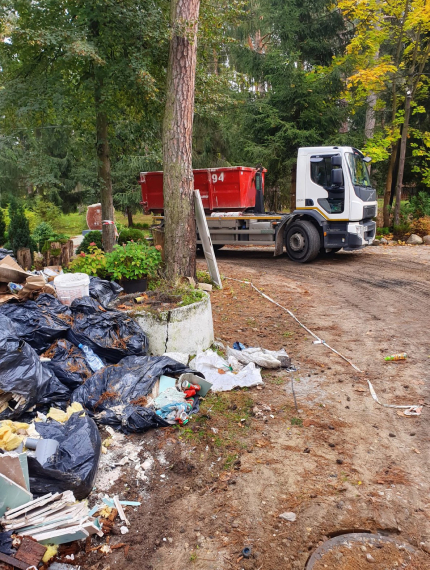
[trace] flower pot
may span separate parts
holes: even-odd
[[[137,293],[146,291],[147,287],[147,277],[143,277],[139,279],[130,280],[124,279],[119,282],[123,288],[125,293]]]

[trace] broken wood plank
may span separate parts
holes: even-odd
[[[24,562],[20,561],[13,557],[0,552],[0,561],[19,569],[20,570],[27,570],[28,566],[28,564]]]
[[[24,537],[15,555],[15,559],[25,562],[30,566],[37,567],[39,563],[42,559],[47,549],[47,547],[38,543],[34,540],[28,537]]]

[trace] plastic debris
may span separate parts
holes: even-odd
[[[398,353],[384,358],[385,361],[397,361],[404,360],[407,358],[407,354],[405,353]]]
[[[211,350],[200,353],[190,362],[190,366],[204,375],[205,379],[211,382],[213,391],[228,391],[238,387],[251,387],[263,384],[260,370],[252,362],[243,367],[236,373],[232,372],[228,363],[220,356]]]
[[[158,378],[163,375],[170,376],[194,371],[180,363],[164,356],[128,356],[115,366],[108,366],[96,373],[73,393],[72,397],[73,401],[80,402],[90,413],[95,414],[94,418],[98,423],[110,425],[126,433],[133,432],[141,432],[151,428],[169,425],[147,405],[147,398]]]
[[[239,363],[246,365],[252,362],[257,365],[263,368],[273,369],[280,368],[289,368],[291,365],[291,360],[290,358],[284,349],[277,351],[271,351],[259,347],[245,348],[241,348],[238,350],[227,347],[227,356],[233,356]],[[242,347],[245,345],[237,343]]]

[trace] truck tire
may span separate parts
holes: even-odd
[[[316,258],[320,251],[321,241],[319,233],[316,227],[309,221],[304,221],[300,220],[292,223],[287,229],[285,242],[287,254],[291,260],[303,263],[311,261]]]

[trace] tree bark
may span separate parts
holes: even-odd
[[[167,91],[165,112],[163,124],[163,159],[164,179],[163,186],[164,200],[166,277],[173,281],[182,276],[196,276],[196,227],[194,205],[194,181],[192,167],[192,138],[197,47],[197,34],[200,0],[171,0],[171,21],[172,33],[167,74]]]
[[[133,215],[132,210],[129,206],[128,208],[127,206],[126,211],[128,223],[128,227],[131,228],[133,225]]]
[[[113,197],[111,175],[110,152],[108,137],[108,118],[103,105],[103,71],[100,67],[96,65],[94,71],[94,99],[96,122],[96,147],[98,166],[97,171],[98,179],[100,186],[100,193],[102,214],[102,231],[103,247],[106,252],[111,252],[115,244],[115,226],[112,224],[104,224],[103,220],[114,222],[114,216]],[[92,38],[96,44],[100,34],[100,25],[98,19],[95,17],[90,26]]]
[[[393,145],[388,168],[385,190],[384,194],[383,217],[383,227],[390,227],[390,208],[389,210],[391,194],[392,189],[393,175],[395,168],[398,150],[398,145],[397,143]]]
[[[402,128],[402,133],[399,152],[399,166],[397,176],[395,209],[394,214],[394,225],[399,225],[400,219],[400,212],[401,192],[403,184],[403,178],[405,162],[406,148],[411,106],[411,94],[406,95],[405,107],[404,122]]]

